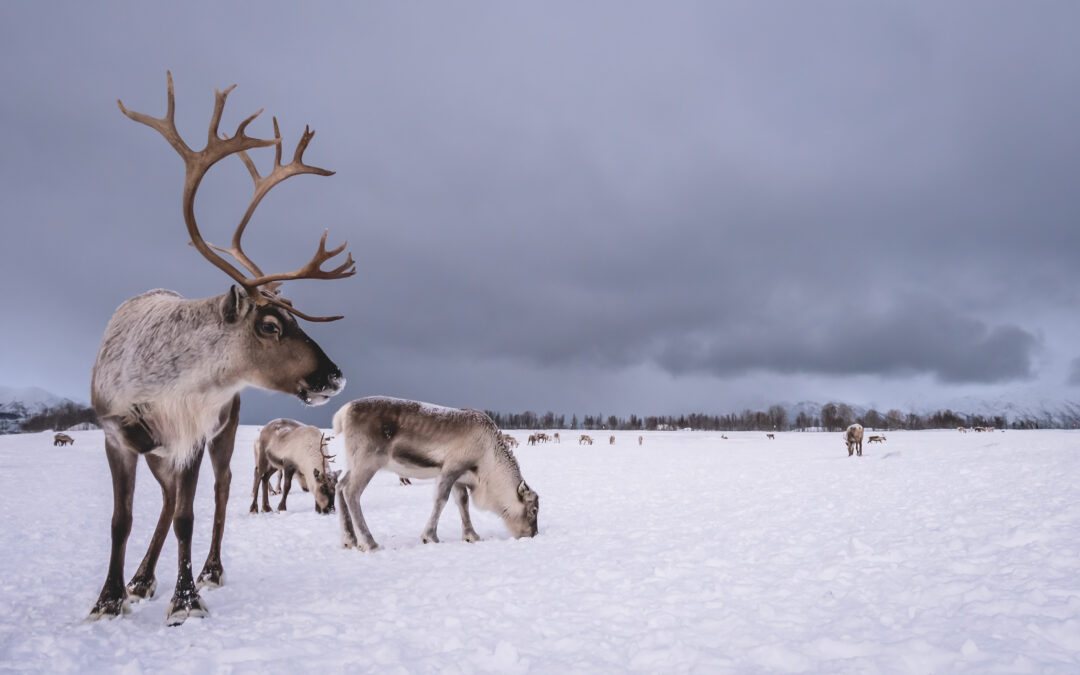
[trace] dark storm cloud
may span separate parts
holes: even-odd
[[[812,385],[816,378],[870,374],[896,383],[927,374],[943,385],[1020,382],[1043,376],[1040,359],[1066,361],[1050,347],[1067,341],[1062,317],[1080,310],[1080,227],[1080,62],[1074,56],[1080,6],[1072,4],[630,3],[412,7],[396,5],[298,8],[282,3],[253,18],[244,7],[212,3],[110,10],[73,5],[60,14],[31,3],[0,6],[0,128],[6,129],[0,211],[9,245],[0,251],[5,287],[33,279],[5,297],[5,308],[34,326],[67,325],[65,335],[43,330],[5,336],[0,374],[82,390],[110,311],[127,297],[159,285],[195,298],[223,292],[229,281],[188,248],[178,205],[183,165],[163,139],[119,114],[114,101],[157,116],[164,112],[165,68],[176,77],[178,125],[194,146],[205,131],[214,88],[238,82],[221,127],[230,130],[248,113],[267,108],[250,132],[268,136],[270,114],[279,116],[288,154],[305,122],[319,130],[305,158],[338,172],[333,178],[298,177],[274,190],[259,210],[244,243],[263,269],[290,270],[305,262],[324,227],[332,244],[349,238],[359,273],[349,281],[292,283],[284,290],[305,312],[346,314],[346,320],[311,331],[351,378],[349,394],[390,392],[421,397],[481,389],[464,380],[499,363],[507,380],[505,405],[556,406],[567,389],[584,390],[584,379],[530,392],[534,368],[614,374],[646,364],[683,376],[777,373]],[[222,162],[205,180],[195,208],[209,239],[225,243],[251,192],[250,180],[239,162]],[[411,369],[405,392],[402,359],[463,363],[426,385]],[[458,402],[496,408],[500,400]]]

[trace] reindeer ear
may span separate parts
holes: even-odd
[[[221,311],[223,320],[228,324],[235,323],[244,313],[245,304],[248,302],[247,294],[237,286],[232,284],[229,291],[223,297],[221,304]]]
[[[319,480],[321,474],[320,470],[316,468],[316,469],[313,470],[313,476],[315,480]]]
[[[519,500],[524,501],[525,495],[532,490],[530,489],[524,480],[522,480],[519,485],[517,489]]]

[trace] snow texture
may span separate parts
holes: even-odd
[[[385,549],[370,553],[341,549],[337,517],[316,515],[311,494],[293,491],[288,513],[249,515],[253,447],[258,427],[239,429],[224,551],[226,586],[202,592],[211,616],[168,629],[163,621],[175,578],[176,542],[169,536],[158,569],[158,595],[121,619],[86,623],[107,567],[111,490],[101,431],[75,432],[76,445],[54,448],[51,434],[0,436],[0,464],[5,480],[0,496],[0,669],[24,672],[271,672],[486,673],[709,673],[748,672],[929,673],[1077,673],[1080,661],[1080,434],[1063,430],[995,433],[891,432],[885,445],[867,445],[863,457],[848,457],[839,433],[777,433],[775,442],[758,433],[654,432],[638,447],[636,432],[615,432],[616,445],[524,445],[516,452],[525,477],[541,495],[540,536],[515,541],[495,515],[473,509],[474,524],[484,542],[462,543],[456,508],[445,509],[440,527],[444,543],[423,545],[419,539],[432,504],[432,482],[402,487],[393,473],[378,474],[362,498],[374,533]],[[139,471],[126,575],[135,572],[160,509],[160,491],[143,464]],[[194,555],[197,571],[208,549],[212,520],[212,474],[206,461],[196,500]]]

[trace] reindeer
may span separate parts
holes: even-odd
[[[69,444],[74,444],[74,439],[70,436],[64,433],[56,433],[54,436],[54,446],[65,446]]]
[[[552,437],[554,443],[559,444],[561,444],[561,440],[560,436],[558,432],[555,432]]]
[[[845,442],[850,456],[857,451],[857,456],[862,456],[862,443],[864,430],[862,426],[856,423],[849,426],[845,432]]]
[[[771,433],[767,433],[766,435],[767,439],[771,440],[775,440],[775,434]]]
[[[643,445],[643,436],[639,435],[638,438],[638,442],[639,446]]]
[[[873,443],[882,443],[886,441],[886,437],[883,435],[874,435],[868,437],[867,442],[868,444]]]
[[[294,395],[307,405],[321,405],[342,390],[346,381],[339,369],[300,327],[296,320],[331,321],[342,317],[312,317],[299,311],[277,291],[282,282],[294,279],[341,279],[356,273],[351,255],[337,268],[326,270],[322,265],[342,252],[346,244],[327,252],[325,231],[311,260],[295,272],[266,274],[242,251],[241,236],[260,201],[275,185],[296,174],[332,175],[330,171],[306,165],[302,157],[315,132],[305,129],[290,163],[281,165],[281,137],[275,118],[273,140],[248,137],[244,131],[259,113],[242,120],[232,137],[218,131],[229,88],[216,94],[205,149],[193,151],[176,130],[173,80],[168,73],[166,116],[160,119],[119,106],[126,116],[159,132],[183,159],[186,169],[182,201],[183,217],[194,249],[238,284],[217,297],[190,301],[171,291],[154,290],[126,301],[116,310],[106,329],[92,373],[91,400],[104,432],[114,492],[110,558],[106,580],[88,619],[116,616],[129,611],[128,601],[152,597],[156,589],[155,566],[171,522],[178,542],[178,578],[167,612],[169,626],[209,614],[197,588],[222,584],[221,545],[231,478],[229,463],[233,451],[242,389],[250,385]],[[254,194],[227,250],[204,241],[196,221],[194,199],[201,181],[212,165],[233,154],[245,164],[254,182]],[[163,505],[148,551],[127,588],[123,580],[126,544],[132,525],[132,506],[137,460],[142,454],[162,489]],[[215,473],[215,513],[211,548],[196,585],[191,564],[193,501],[205,444]],[[274,168],[267,176],[260,175],[247,150],[275,146]],[[252,275],[247,276],[217,252],[226,253]]]
[[[314,489],[316,513],[326,514],[334,512],[335,490],[340,471],[330,472],[328,464],[334,457],[324,452],[329,439],[317,428],[289,419],[276,419],[264,426],[254,444],[255,460],[254,481],[250,513],[258,513],[258,487],[263,484],[262,512],[270,512],[269,497],[269,479],[276,470],[284,473],[284,486],[278,508],[279,512],[287,510],[286,503],[294,474],[302,481],[302,487],[306,490]]]
[[[615,437],[616,436],[612,435],[609,438],[609,445],[614,445],[615,443]]]
[[[539,497],[524,481],[514,455],[504,442],[498,429],[487,415],[477,410],[447,408],[419,402],[385,397],[369,397],[348,402],[334,414],[333,423],[335,433],[344,434],[346,458],[349,470],[338,484],[343,547],[367,551],[376,550],[378,546],[368,528],[360,506],[361,495],[375,473],[382,468],[413,478],[437,478],[435,506],[422,535],[423,543],[439,542],[436,531],[440,514],[452,490],[461,516],[463,539],[469,543],[480,540],[471,523],[468,507],[470,493],[476,506],[499,514],[515,538],[536,536]]]
[[[722,440],[727,440],[728,438],[727,436],[722,434],[721,437]]]
[[[519,443],[516,438],[508,434],[503,433],[502,436],[507,445],[513,448],[519,447]]]
[[[586,444],[591,445],[593,444],[593,440],[590,436],[586,435],[581,435],[579,439],[579,445]]]

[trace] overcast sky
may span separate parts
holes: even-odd
[[[105,325],[117,304],[146,290],[163,286],[195,299],[224,293],[231,281],[189,247],[180,207],[183,163],[159,135],[121,115],[115,101],[158,117],[165,112],[165,70],[174,73],[179,132],[201,148],[216,88],[236,83],[221,129],[265,107],[248,132],[268,138],[276,114],[289,154],[306,123],[318,131],[305,159],[337,175],[296,177],[274,189],[254,217],[244,245],[264,269],[291,271],[308,260],[323,228],[333,245],[347,238],[359,272],[345,281],[294,281],[283,290],[306,313],[347,315],[343,321],[306,327],[349,377],[346,393],[324,408],[307,411],[291,396],[245,393],[244,422],[287,416],[327,425],[339,401],[381,393],[475,408],[614,414],[720,412],[776,402],[839,400],[882,408],[937,404],[963,396],[1080,397],[1080,264],[1080,5],[1074,2],[744,3],[619,2],[469,3],[0,3],[0,190],[2,313],[0,385],[33,386],[87,402],[91,369]],[[250,198],[251,183],[239,160],[228,159],[210,171],[195,205],[206,238],[225,244]],[[271,150],[254,156],[265,173]]]

